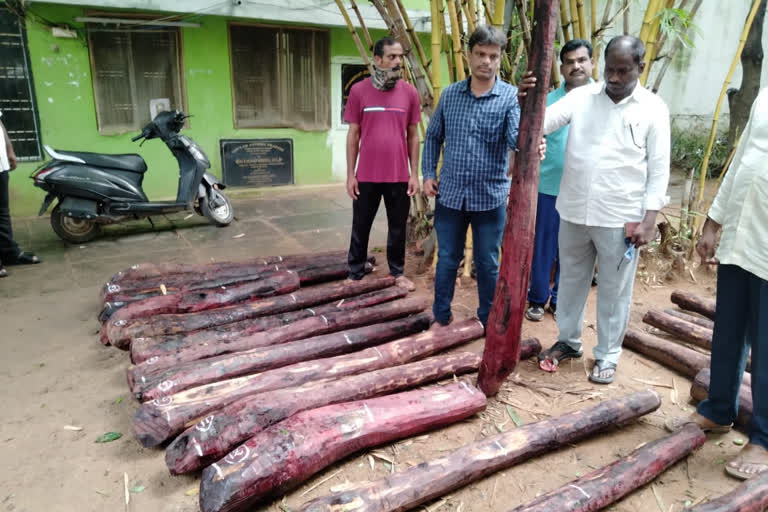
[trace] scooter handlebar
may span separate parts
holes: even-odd
[[[144,137],[144,133],[142,131],[142,133],[138,135],[133,137],[131,140],[133,142],[134,142]]]

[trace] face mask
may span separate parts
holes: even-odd
[[[382,91],[388,91],[395,87],[396,83],[402,76],[402,69],[400,66],[389,69],[382,69],[373,64],[373,73],[371,76],[372,83],[375,88]]]

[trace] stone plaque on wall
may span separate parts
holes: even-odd
[[[262,187],[294,184],[293,139],[221,139],[220,143],[223,179],[225,185],[235,187]]]

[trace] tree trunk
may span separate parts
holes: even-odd
[[[704,503],[685,509],[688,512],[762,512],[768,508],[768,472],[764,472],[744,482],[732,491],[720,497]]]
[[[715,321],[715,299],[704,298],[691,293],[677,290],[671,294],[671,301],[682,309],[695,312]]]
[[[346,311],[355,311],[405,297],[409,292],[400,286],[392,286],[380,290],[352,297],[336,302],[303,310],[245,320],[194,333],[163,337],[144,338],[140,341],[134,339],[131,344],[131,359],[136,364],[143,362],[153,357],[161,358],[171,354],[182,348],[205,344],[233,341],[237,338],[245,337],[263,331],[288,325],[308,317],[313,317]]]
[[[742,79],[740,89],[728,89],[729,119],[728,146],[729,154],[735,145],[746,124],[754,101],[757,96],[761,86],[761,81],[763,54],[762,41],[764,20],[766,11],[766,0],[762,0],[751,26],[741,55]]]
[[[394,339],[403,334],[413,333],[424,319],[400,320],[313,339],[315,343],[322,346],[348,339],[352,342],[351,350],[358,351],[323,359],[307,359],[292,363],[282,346],[263,353],[265,371],[234,379],[217,379],[211,385],[188,386],[187,390],[171,394],[167,388],[163,396],[159,390],[152,390],[146,394],[153,396],[153,391],[160,397],[144,403],[137,412],[134,421],[134,430],[138,433],[147,431],[146,436],[169,437],[209,412],[223,407],[243,397],[277,389],[297,386],[308,382],[341,377],[407,363],[478,338],[483,335],[479,322],[467,321],[435,331],[429,331],[380,345],[375,344]],[[185,383],[173,384],[172,389],[182,388]]]
[[[264,498],[277,495],[295,487],[324,468],[346,456],[366,448],[404,438],[457,422],[485,409],[486,399],[479,389],[462,382],[438,388],[412,391],[365,400],[332,405],[299,413],[259,433],[218,462],[203,471],[200,489],[200,504],[202,512],[221,512],[247,509]]]
[[[291,324],[255,333],[247,337],[224,340],[212,340],[208,343],[199,344],[177,348],[166,355],[153,360],[151,366],[144,363],[132,367],[129,371],[138,375],[156,374],[167,369],[178,369],[187,364],[200,364],[204,366],[210,364],[209,358],[248,351],[259,348],[364,326],[395,319],[424,311],[428,306],[428,300],[424,297],[415,296],[379,305],[352,311],[342,311],[303,319]]]
[[[650,310],[643,316],[643,322],[657,328],[678,338],[686,342],[711,351],[712,343],[712,331],[705,328],[657,310]]]
[[[711,320],[698,315],[692,315],[684,312],[678,309],[669,308],[665,308],[664,312],[668,314],[676,317],[691,323],[693,323],[710,330],[713,330],[714,326],[714,322]]]
[[[188,429],[171,443],[166,451],[166,463],[172,474],[176,475],[195,471],[211,464],[245,441],[271,425],[302,411],[327,405],[372,397],[401,391],[446,377],[476,371],[480,363],[480,355],[465,352],[456,354],[436,356],[422,361],[343,378],[332,382],[313,382],[300,387],[282,389],[247,397],[237,401],[215,412]]]
[[[191,313],[218,308],[260,297],[267,297],[291,293],[299,288],[299,279],[297,273],[285,271],[277,273],[259,280],[227,288],[217,288],[157,296],[131,303],[115,313],[110,321],[114,320],[113,325],[119,327],[126,325],[128,320],[139,318],[147,318],[160,314],[166,314]],[[124,339],[112,345],[127,351],[131,341]]]
[[[111,320],[105,324],[101,335],[110,342],[114,342],[142,337],[150,337],[196,331],[252,318],[298,310],[317,305],[392,286],[396,282],[392,276],[381,278],[350,282],[343,282],[302,288],[291,294],[266,298],[243,304],[234,305],[196,313],[158,315],[151,318],[140,318],[129,320],[124,324],[116,325],[116,321]]]
[[[751,389],[751,375],[745,372],[743,377],[738,396],[739,398],[738,415],[736,421],[737,424],[747,428],[753,411],[753,405]],[[693,398],[699,401],[705,400],[708,396],[711,375],[709,368],[703,368],[696,376],[692,385],[690,393]]]
[[[706,440],[706,435],[697,425],[689,424],[679,431],[638,448],[630,454],[605,467],[601,468],[558,489],[542,496],[528,504],[514,508],[511,512],[549,512],[554,511],[587,512],[600,510],[615,502],[632,491],[648,483],[675,463],[703,445]]]
[[[503,381],[515,368],[519,359],[521,331],[530,273],[538,188],[540,159],[538,149],[541,143],[545,108],[554,50],[554,38],[558,22],[559,10],[558,0],[547,2],[537,2],[534,11],[535,26],[529,63],[533,63],[533,71],[538,81],[535,89],[530,90],[523,102],[518,141],[520,151],[516,154],[502,247],[502,259],[493,303],[487,325],[486,342],[478,379],[479,387],[489,396],[497,393]]]
[[[677,371],[691,379],[701,370],[710,366],[710,357],[704,354],[686,347],[635,329],[628,328],[624,337],[623,346],[641,354],[667,367]]]
[[[541,454],[558,449],[656,410],[661,405],[661,399],[655,391],[645,390],[621,398],[608,400],[587,409],[570,413],[559,417],[530,424],[468,444],[452,452],[376,481],[362,483],[354,487],[316,499],[299,507],[298,512],[327,512],[333,510],[348,512],[400,512],[412,509],[496,472],[507,468]]]

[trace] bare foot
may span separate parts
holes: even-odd
[[[414,291],[416,288],[415,284],[409,279],[403,275],[399,275],[395,280],[396,285],[409,291]]]
[[[679,430],[689,423],[694,423],[700,427],[704,432],[718,434],[728,433],[731,429],[731,425],[721,425],[714,422],[703,416],[697,412],[693,412],[692,414],[686,417],[677,417],[668,419],[665,423],[666,430],[673,432]]]
[[[768,450],[761,446],[748,443],[740,452],[738,456],[726,465],[725,470],[729,475],[742,480],[746,480],[758,474],[768,471]]]

